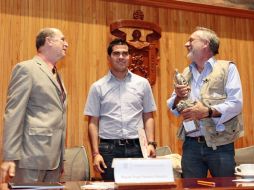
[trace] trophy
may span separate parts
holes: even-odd
[[[192,101],[189,96],[190,90],[188,93],[188,96],[181,100],[180,100],[176,106],[177,111],[180,112],[189,107],[191,107],[195,105],[196,103],[196,101]],[[187,134],[193,132],[197,131],[199,127],[197,121],[192,121],[192,120],[190,121],[183,121],[184,128]],[[175,84],[182,85],[188,85],[188,82],[181,73],[180,74],[176,68],[175,72],[174,79]]]
[[[178,104],[176,106],[177,111],[180,112],[189,107],[190,107],[194,106],[196,102],[191,100],[189,97],[189,93],[188,92],[188,96],[182,100],[180,100]],[[182,85],[188,85],[188,82],[187,81],[181,73],[180,74],[176,68],[175,72],[174,79],[175,84]]]

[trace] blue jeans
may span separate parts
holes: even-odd
[[[182,165],[183,175],[184,178],[206,178],[207,176],[208,170],[213,177],[225,177],[234,176],[235,161],[234,158],[235,153],[234,150],[234,143],[232,143],[225,145],[218,146],[216,150],[214,150],[210,147],[207,146],[205,142],[199,142],[192,138],[187,137],[183,145]]]
[[[123,145],[119,145],[114,143],[104,142],[100,142],[99,147],[99,151],[102,156],[107,167],[108,168],[104,169],[104,173],[101,173],[103,180],[110,181],[114,181],[114,169],[112,168],[112,164],[113,158],[141,158],[143,157],[139,143],[127,144]]]

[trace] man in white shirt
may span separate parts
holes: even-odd
[[[154,132],[154,123],[153,112],[156,111],[156,107],[150,84],[149,84],[148,80],[133,73],[128,70],[129,60],[129,49],[127,43],[120,39],[115,39],[109,44],[108,51],[108,58],[110,65],[110,70],[107,75],[95,82],[91,87],[88,96],[84,112],[84,114],[88,116],[88,127],[94,162],[94,167],[96,171],[100,172],[104,180],[114,180],[113,168],[111,166],[113,158],[127,158],[142,157],[141,147],[140,146],[138,136],[138,128],[144,128],[148,142],[148,156],[155,157],[155,150],[156,146]]]

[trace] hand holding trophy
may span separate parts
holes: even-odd
[[[189,89],[188,95],[178,102],[176,106],[177,111],[181,113],[184,109],[194,106],[196,103],[196,101],[191,100],[189,96],[190,91]],[[183,123],[186,133],[190,133],[198,130],[198,126],[197,121],[188,121],[184,120]],[[180,85],[188,85],[188,82],[181,73],[180,74],[176,68],[175,72],[174,79],[175,84]]]
[[[190,107],[194,106],[196,102],[191,100],[189,97],[189,93],[188,96],[182,100],[180,100],[178,104],[176,106],[177,111],[180,112],[189,107]],[[175,84],[182,85],[188,85],[188,82],[187,81],[181,73],[180,74],[176,68],[175,72],[174,79]]]

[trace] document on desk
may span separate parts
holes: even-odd
[[[90,183],[81,186],[81,189],[91,189],[95,190],[93,189],[100,190],[108,190],[115,189],[115,183],[113,182],[88,182]]]
[[[60,184],[62,183],[54,182],[37,182],[33,183],[8,183],[8,187],[11,189],[41,189],[39,190],[44,189],[64,189],[64,185]]]
[[[231,181],[235,182],[254,182],[254,178],[241,178],[239,179],[235,179]]]

